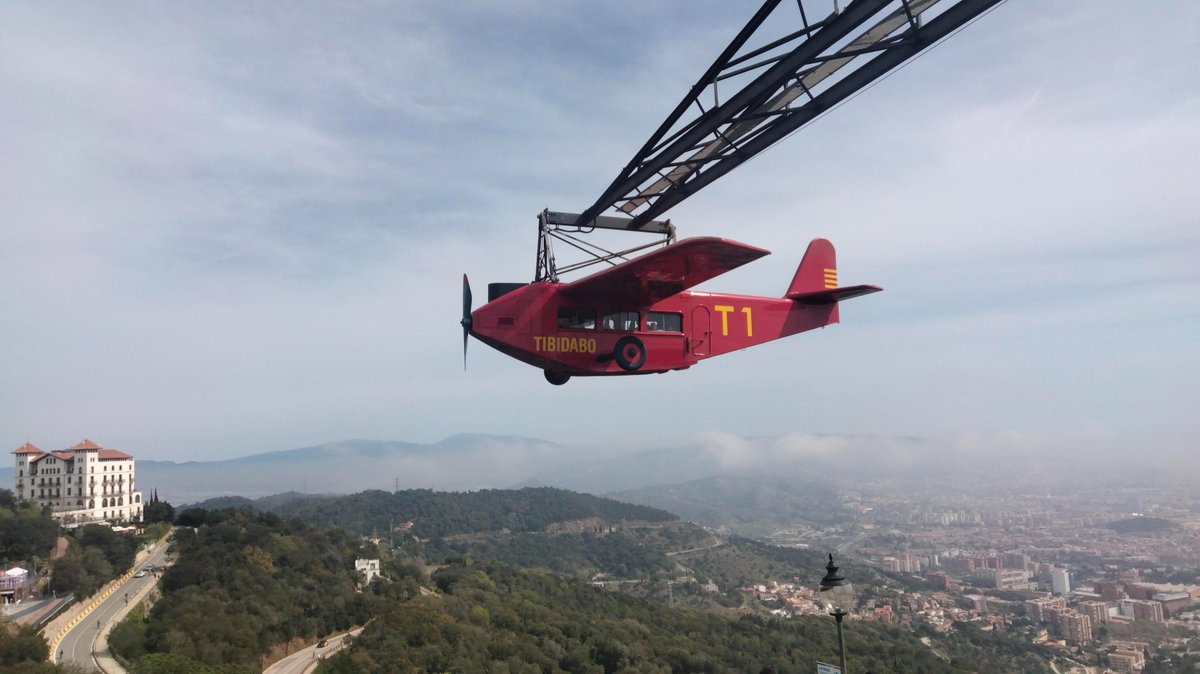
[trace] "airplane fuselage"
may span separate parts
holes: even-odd
[[[563,285],[550,282],[537,282],[521,286],[472,312],[471,334],[505,354],[539,368],[562,375],[585,376],[657,373],[685,369],[701,360],[838,322],[838,304],[804,305],[789,299],[692,291],[684,291],[648,306],[635,306],[580,302],[559,292]]]

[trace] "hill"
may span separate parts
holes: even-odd
[[[330,658],[316,670],[324,674],[363,674],[382,671],[635,672],[760,672],[771,666],[778,673],[814,671],[817,661],[836,661],[837,637],[830,618],[816,617],[790,621],[770,620],[754,616],[728,617],[661,605],[534,571],[523,570],[492,562],[471,563],[461,560],[437,571],[431,579],[437,590],[388,607],[348,649]],[[847,647],[858,670],[885,674],[904,673],[1003,672],[988,662],[943,661],[909,632],[856,621],[846,632]]]
[[[238,495],[253,498],[295,490],[308,493],[339,494],[375,489],[430,487],[445,490],[465,490],[509,486],[529,479],[537,470],[573,460],[574,453],[557,444],[532,438],[462,433],[432,444],[356,439],[251,455],[227,460],[182,462],[137,460],[138,483],[145,490],[157,488],[161,498],[176,504],[193,503],[214,497]]]
[[[395,526],[411,522],[411,527],[405,527],[414,537],[427,538],[494,532],[546,532],[555,529],[584,529],[607,528],[626,521],[666,522],[676,520],[676,516],[662,510],[554,488],[545,487],[514,490],[485,490],[474,492],[435,492],[430,490],[368,491],[346,496],[314,497],[281,502],[270,509],[282,517],[296,517],[319,527],[335,527],[362,535],[386,533]]]
[[[230,510],[208,513],[192,527],[179,527],[172,543],[177,561],[163,573],[161,588],[163,595],[147,616],[140,611],[114,630],[109,640],[112,650],[133,665],[131,671],[196,671],[200,668],[168,669],[160,659],[164,653],[210,665],[238,665],[227,672],[261,671],[262,657],[295,641],[308,642],[328,633],[362,623],[378,610],[378,595],[356,591],[359,578],[354,566],[355,558],[378,555],[377,550],[338,530],[321,531],[298,522],[285,522],[275,515]]]
[[[527,567],[535,567],[586,579],[596,574],[612,574],[622,578],[648,578],[674,569],[666,554],[672,550],[702,545],[709,535],[697,526],[679,522],[676,516],[661,510],[553,488],[527,488],[518,490],[487,490],[465,493],[445,493],[419,489],[396,492],[371,491],[345,496],[316,496],[287,493],[257,499],[223,498],[211,499],[181,512],[181,522],[191,523],[194,517],[205,518],[202,508],[213,509],[231,508],[268,512],[284,518],[296,518],[322,528],[334,528],[395,543],[399,555],[414,560],[438,562],[450,556],[476,555]]]
[[[1135,517],[1105,524],[1104,528],[1111,529],[1121,534],[1134,533],[1159,533],[1177,528],[1177,524],[1169,520],[1153,517]]]
[[[814,661],[836,657],[836,634],[827,616],[774,619],[766,603],[747,598],[742,588],[775,580],[813,585],[822,574],[823,553],[715,536],[661,511],[552,488],[457,494],[368,492],[347,497],[276,499],[278,510],[291,508],[305,517],[346,520],[359,533],[371,528],[364,514],[390,522],[395,513],[416,513],[410,533],[423,526],[426,537],[407,535],[392,552],[333,528],[323,532],[295,518],[240,509],[209,512],[191,508],[182,514],[197,531],[182,529],[178,561],[163,578],[164,597],[147,618],[122,625],[109,643],[136,664],[131,671],[163,671],[168,662],[230,665],[237,673],[351,623],[369,625],[348,651],[320,665],[325,674],[391,671],[667,672],[671,671],[758,672],[771,665],[779,672],[812,672]],[[1016,641],[963,624],[955,634],[941,635],[915,621],[911,630],[854,620],[846,644],[863,672],[1046,672],[1043,659]],[[865,603],[873,600],[889,581],[852,561],[845,565]],[[384,579],[354,592],[354,558],[380,558]],[[438,562],[431,578],[418,570],[425,558]]]

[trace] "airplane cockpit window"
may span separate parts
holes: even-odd
[[[653,331],[682,332],[682,315],[677,313],[653,312],[648,312],[646,322],[646,330]]]
[[[596,321],[596,311],[592,309],[561,307],[557,311],[557,328],[580,329],[595,329]]]
[[[639,330],[639,313],[635,311],[621,311],[607,314],[604,317],[603,324],[605,329],[620,331],[634,331]]]

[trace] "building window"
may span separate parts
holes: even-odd
[[[635,311],[620,311],[607,314],[604,317],[603,325],[606,330],[625,331],[635,331],[639,329],[639,313]]]
[[[560,307],[557,311],[557,327],[569,329],[595,329],[595,321],[596,313],[594,309],[575,308],[567,307]]]

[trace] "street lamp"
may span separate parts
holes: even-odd
[[[834,563],[832,553],[826,566],[827,572],[820,582],[819,591],[820,604],[834,617],[837,623],[840,658],[841,674],[846,674],[846,653],[844,643],[842,627],[843,619],[853,605],[854,601],[854,594],[852,584],[838,572],[838,568]]]

